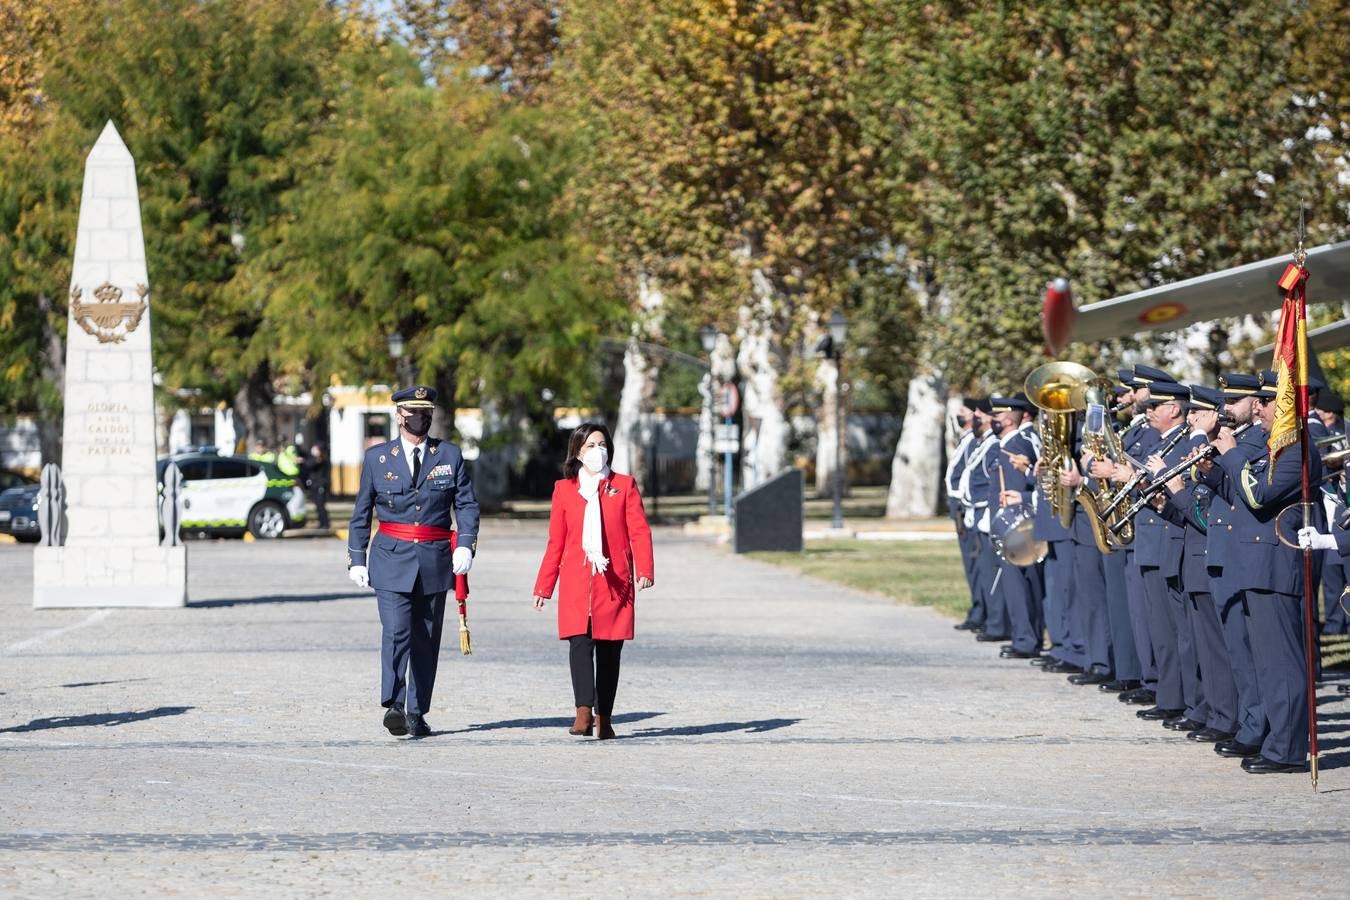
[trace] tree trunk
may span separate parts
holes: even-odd
[[[784,345],[786,328],[779,326],[783,316],[776,311],[775,289],[767,276],[760,269],[751,274],[754,297],[751,306],[742,308],[737,361],[742,380],[743,424],[742,451],[742,485],[747,489],[782,471],[787,466],[787,450],[790,433],[785,413],[781,381],[786,368],[787,351]]]
[[[433,410],[431,426],[429,436],[458,443],[458,436],[455,430],[456,403],[455,398],[457,383],[456,372],[451,365],[435,373],[433,385],[437,393],[437,402]]]
[[[279,444],[274,402],[275,395],[271,382],[269,365],[264,361],[250,375],[237,391],[234,401],[235,421],[241,437],[246,440],[246,449],[251,450],[255,442],[261,442],[267,449],[276,450]]]
[[[906,413],[893,459],[886,515],[893,518],[926,518],[939,514],[939,503],[944,500],[941,487],[945,455],[945,429],[947,386],[938,375],[921,371],[910,381]]]

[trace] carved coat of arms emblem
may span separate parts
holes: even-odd
[[[72,318],[87,333],[94,337],[101,343],[119,343],[137,328],[147,308],[148,288],[144,285],[136,285],[137,300],[125,301],[122,289],[106,282],[93,290],[94,302],[83,302],[83,289],[76,287],[71,288],[70,303]]]

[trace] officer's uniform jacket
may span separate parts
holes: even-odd
[[[1275,516],[1299,496],[1301,488],[1301,455],[1296,445],[1281,453],[1272,472],[1265,446],[1266,434],[1262,428],[1254,427],[1244,433],[1239,447],[1220,456],[1211,471],[1200,479],[1232,506],[1228,521],[1222,521],[1216,513],[1211,524],[1211,580],[1214,576],[1213,542],[1217,539],[1220,552],[1221,579],[1230,596],[1239,590],[1250,589],[1296,595],[1302,592],[1302,571],[1300,551],[1281,545],[1276,534]],[[1318,454],[1310,454],[1310,478],[1315,481],[1321,477],[1321,463]],[[1254,456],[1247,440],[1255,432],[1261,432],[1259,451]],[[1292,539],[1296,516],[1290,515],[1286,527]]]
[[[423,443],[424,450],[418,482],[413,483],[410,463],[403,452],[400,438],[370,447],[364,456],[361,478],[349,528],[348,545],[349,566],[368,565],[370,583],[375,589],[409,593],[420,575],[425,593],[448,591],[453,586],[452,557],[448,540],[408,541],[377,533],[371,542],[372,513],[384,522],[452,529],[452,515],[457,521],[457,546],[475,548],[479,523],[479,506],[459,447],[451,443],[429,438]]]
[[[985,460],[990,452],[996,452],[997,436],[990,431],[977,444],[973,442],[960,481],[960,492],[965,509],[964,518],[966,527],[977,527],[979,531],[988,534],[988,522],[986,514],[988,505],[989,474],[985,467]]]
[[[1183,590],[1194,593],[1205,593],[1210,591],[1208,567],[1208,532],[1213,491],[1209,486],[1193,480],[1188,472],[1183,477],[1183,489],[1177,493],[1168,495],[1161,514],[1184,530],[1183,553],[1181,576]],[[1192,443],[1191,451],[1205,442],[1203,435],[1198,443]]]
[[[1180,577],[1184,547],[1185,533],[1182,528],[1154,509],[1153,505],[1147,505],[1137,513],[1134,524],[1135,536],[1133,544],[1135,551],[1135,560],[1138,565],[1159,568],[1165,577]],[[1198,444],[1204,442],[1202,437],[1193,436],[1180,441],[1163,459],[1165,466],[1170,467],[1191,453]],[[1165,442],[1172,437],[1175,429],[1187,429],[1186,423],[1179,423],[1160,436],[1160,441]]]
[[[973,429],[967,429],[962,434],[948,464],[944,479],[947,492],[949,514],[959,519],[963,513],[960,494],[961,477],[965,469],[970,451],[975,442]]]

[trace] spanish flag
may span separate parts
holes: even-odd
[[[1277,375],[1277,386],[1274,418],[1268,441],[1270,456],[1269,471],[1273,474],[1276,459],[1283,450],[1299,441],[1301,428],[1308,412],[1308,379],[1305,286],[1309,271],[1299,265],[1289,264],[1278,283],[1285,292],[1272,366]]]

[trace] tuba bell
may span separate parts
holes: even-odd
[[[1024,384],[1026,397],[1039,409],[1038,424],[1042,445],[1041,468],[1038,483],[1062,526],[1067,529],[1071,527],[1075,511],[1075,490],[1060,483],[1060,475],[1074,465],[1073,448],[1077,414],[1087,408],[1087,391],[1098,377],[1087,367],[1066,360],[1042,364],[1027,375]]]

